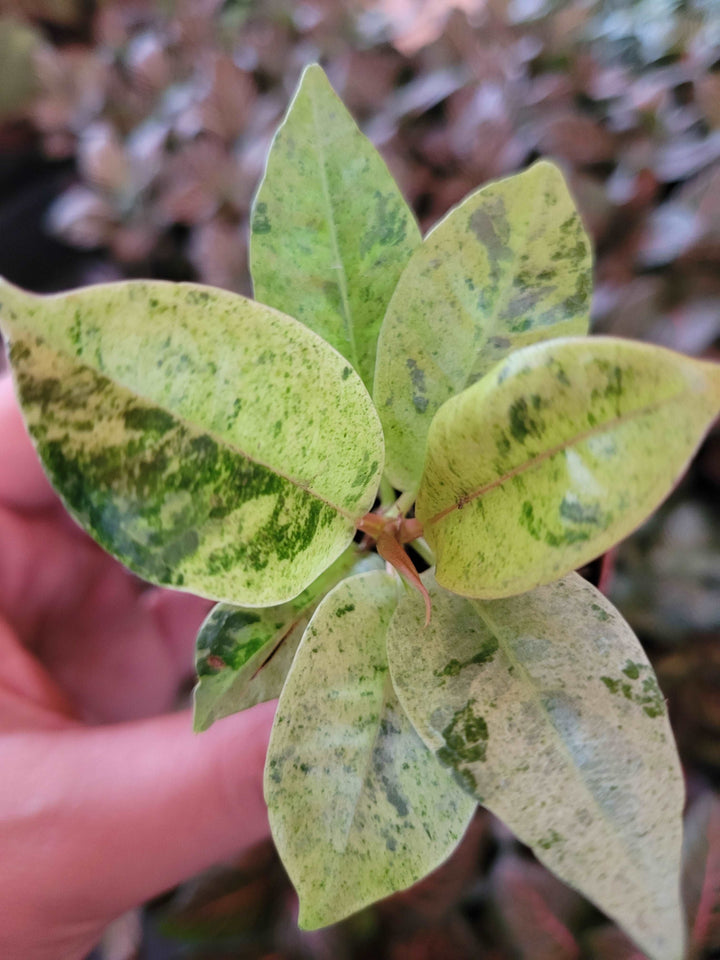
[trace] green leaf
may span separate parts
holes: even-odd
[[[384,426],[387,448],[386,473],[399,490],[417,489],[423,465],[426,438],[434,414],[445,401],[478,380],[511,351],[537,341],[560,336],[581,335],[587,333],[591,287],[591,246],[559,169],[549,162],[539,162],[523,173],[488,185],[470,195],[432,230],[410,260],[392,296],[380,334],[374,396]]]
[[[599,555],[636,528],[669,493],[720,409],[720,367],[653,346],[610,338],[553,340],[514,352],[482,380],[446,403],[435,417],[428,440],[427,458],[416,508],[426,539],[436,553],[438,583],[460,594],[485,598],[509,596],[553,580]]]
[[[20,401],[43,464],[71,512],[105,548],[146,579],[223,600],[254,606],[285,602],[306,587],[343,551],[353,537],[356,520],[372,506],[383,463],[381,428],[370,398],[358,376],[331,347],[294,319],[234,294],[192,284],[130,282],[97,286],[59,296],[35,297],[1,282],[2,324],[11,342],[10,355]]]
[[[324,594],[346,576],[384,568],[384,561],[376,554],[359,555],[356,547],[352,544],[324,573],[299,595],[288,603],[264,609],[240,607],[228,604],[218,604],[210,613],[201,628],[196,641],[196,667],[199,680],[194,692],[194,731],[199,732],[206,730],[217,720],[279,696],[305,628],[317,604]]]
[[[324,599],[306,630],[280,699],[266,764],[265,789],[273,834],[279,853],[300,896],[300,925],[306,930],[333,923],[374,901],[415,882],[446,858],[461,838],[476,806],[421,742],[398,703],[389,677],[385,645],[387,626],[397,601],[399,584],[393,576],[377,570],[342,582]]]
[[[682,960],[684,923],[679,899],[683,781],[662,696],[642,647],[617,611],[596,589],[574,574],[518,597],[493,601],[468,600],[441,589],[429,572],[423,575],[433,601],[431,626],[423,628],[423,606],[413,594],[401,600],[388,631],[388,655],[396,693],[421,737],[472,795],[502,819],[545,865],[615,919],[654,960]]]
[[[317,64],[307,67],[286,116],[273,141],[265,174],[254,203],[251,221],[250,263],[256,298],[298,318],[322,336],[350,361],[370,389],[372,382],[378,332],[391,294],[413,249],[420,243],[420,233],[412,214],[379,154],[358,128]]]

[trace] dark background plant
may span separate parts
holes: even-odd
[[[194,278],[247,293],[247,213],[272,134],[303,64],[320,58],[339,92],[376,142],[425,227],[482,181],[520,168],[540,154],[556,158],[564,167],[598,252],[593,329],[657,342],[694,355],[716,356],[720,323],[720,18],[712,3],[563,4],[458,2],[454,11],[445,4],[398,2],[375,5],[240,3],[37,3],[1,4],[0,60],[18,81],[0,104],[0,273],[30,288],[49,291],[122,276]],[[449,957],[615,957],[633,954],[591,909],[531,861],[496,822],[481,814],[465,844],[448,865],[424,884],[330,930],[304,936],[295,930],[289,889],[271,852],[184,890],[149,913],[146,950],[165,956],[185,956],[191,938],[204,957]],[[715,431],[680,489],[652,521],[589,574],[601,583],[645,642],[670,705],[695,809],[697,842],[690,852],[691,887],[718,872],[718,807],[712,793],[720,767],[718,696],[720,627],[717,490],[720,479],[720,445]],[[717,929],[698,923],[697,956],[711,956],[720,945]],[[179,939],[170,945],[152,946],[160,922]]]

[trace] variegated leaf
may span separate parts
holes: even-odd
[[[388,301],[412,250],[420,243],[420,234],[413,215],[379,154],[356,125],[317,64],[305,69],[289,110],[274,139],[252,213],[250,257],[255,298],[295,316],[326,339],[350,361],[371,389],[378,333]]]
[[[396,699],[388,671],[385,643],[387,626],[397,601],[399,585],[395,577],[378,570],[343,581],[324,599],[307,628],[281,696],[268,752],[264,785],[273,835],[279,852],[300,897],[300,926],[309,929],[333,923],[378,899],[415,882],[443,861],[458,843],[476,806],[418,738]]]
[[[0,286],[2,326],[10,340],[10,356],[19,398],[46,471],[72,513],[103,546],[145,579],[249,606],[284,603],[312,582],[351,542],[356,521],[372,504],[382,468],[383,448],[380,425],[363,383],[342,357],[310,330],[289,317],[237,295],[196,285],[138,281],[97,286],[58,296],[34,297],[4,282]]]
[[[416,507],[427,540],[436,554],[438,583],[465,596],[495,598],[519,593],[563,575],[602,553],[637,527],[668,494],[720,410],[720,367],[654,346],[612,338],[580,338],[548,341],[515,352],[472,387],[448,401],[435,416],[428,440],[427,458]]]
[[[470,195],[435,226],[411,258],[393,294],[380,333],[374,395],[386,435],[386,473],[397,488],[404,490],[418,489],[427,435],[434,414],[446,400],[477,381],[510,351],[537,341],[560,336],[581,335],[587,333],[592,280],[590,243],[559,169],[544,160],[522,173],[486,186]]]
[[[578,889],[624,927],[653,960],[683,960],[684,927],[679,888],[684,783],[663,699],[650,665],[636,637],[611,604],[598,591],[575,574],[517,597],[492,601],[469,600],[443,590],[429,572],[422,575],[433,599],[432,624],[423,629],[423,606],[413,594],[401,599],[388,631],[388,658],[397,695],[421,737],[473,796],[501,818],[554,874]]]
[[[384,561],[375,553],[360,556],[356,547],[352,544],[319,578],[294,599],[284,604],[263,609],[242,607],[220,603],[212,610],[202,626],[196,641],[196,667],[199,680],[194,692],[194,728],[197,733],[208,728],[217,720],[279,696],[301,638],[314,609],[325,593],[346,576],[384,568]]]

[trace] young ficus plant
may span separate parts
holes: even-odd
[[[252,214],[251,261],[256,301],[199,285],[138,281],[104,285],[53,297],[35,297],[3,282],[1,315],[19,400],[46,471],[72,514],[107,550],[147,580],[220,600],[198,635],[195,727],[199,732],[224,715],[281,696],[267,759],[265,788],[275,842],[300,896],[301,926],[327,925],[421,878],[446,858],[460,840],[478,802],[498,814],[539,859],[615,919],[653,960],[681,960],[685,943],[679,879],[683,782],[664,703],[646,654],[621,616],[599,592],[572,571],[635,529],[670,491],[720,409],[720,374],[715,367],[650,345],[587,336],[591,279],[590,245],[559,170],[548,162],[474,192],[422,239],[411,212],[377,152],[357,128],[316,65],[307,69],[273,145]],[[405,548],[410,541],[431,567],[418,576]]]

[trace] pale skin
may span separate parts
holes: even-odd
[[[188,711],[170,712],[191,670],[194,635],[210,605],[187,595],[145,587],[96,546],[66,514],[44,476],[20,418],[8,376],[0,379],[0,953],[9,960],[80,960],[94,947],[110,920],[216,862],[238,854],[266,836],[269,828],[262,793],[262,769],[275,704],[265,704],[220,722],[203,735],[193,735]]]

